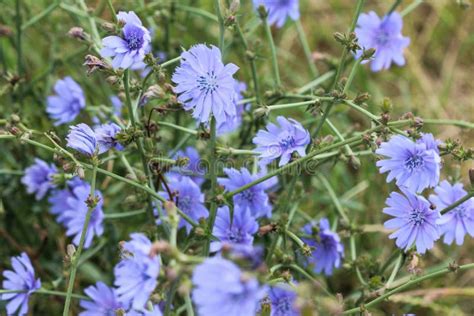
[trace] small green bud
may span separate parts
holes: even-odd
[[[392,108],[393,108],[391,99],[385,97],[382,102],[381,106],[382,112],[387,113],[391,112]]]

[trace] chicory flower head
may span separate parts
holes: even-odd
[[[300,313],[296,305],[297,294],[291,288],[288,284],[284,283],[279,283],[270,288],[268,292],[268,297],[270,301],[271,305],[271,316],[299,316]]]
[[[81,123],[75,126],[71,126],[69,133],[66,138],[67,142],[67,146],[76,150],[87,156],[94,156],[97,152],[97,140],[95,132],[86,124]]]
[[[173,167],[168,174],[169,175],[178,179],[183,176],[187,176],[190,178],[199,186],[205,181],[204,177],[206,173],[206,167],[202,163],[202,161],[198,151],[192,146],[187,146],[184,150],[180,150],[171,156],[173,159],[177,159],[181,157],[185,157],[189,159],[188,165],[183,166]]]
[[[115,148],[120,151],[125,148],[118,142],[116,138],[116,134],[120,132],[121,128],[117,124],[113,123],[109,123],[107,124],[103,124],[95,128],[94,132],[95,132],[98,149],[98,153],[101,154],[107,151],[112,148]]]
[[[309,223],[302,228],[303,232],[308,235],[316,235],[316,238],[308,239],[310,238],[303,238],[303,241],[309,245],[312,249],[312,253],[309,259],[309,263],[314,265],[314,270],[317,274],[323,272],[327,275],[332,275],[333,271],[333,268],[339,268],[341,264],[341,260],[344,255],[344,247],[340,239],[339,235],[331,230],[329,222],[326,218],[322,218],[319,222],[320,223],[314,222]]]
[[[253,0],[254,7],[257,8],[262,5],[268,10],[268,23],[271,25],[275,24],[279,29],[283,26],[288,18],[288,17],[293,20],[297,20],[300,18],[299,5],[299,0]]]
[[[119,12],[117,15],[117,20],[124,23],[121,36],[111,36],[105,37],[102,41],[103,47],[100,53],[102,57],[113,57],[112,64],[113,68],[118,69],[118,68],[127,69],[131,67],[136,67],[140,68],[144,66],[143,60],[145,56],[151,49],[151,39],[149,31],[143,26],[141,21],[133,11],[127,12]]]
[[[258,224],[255,218],[251,214],[248,208],[242,208],[236,204],[234,206],[233,218],[231,217],[231,213],[229,207],[225,206],[218,208],[217,215],[213,231],[213,235],[219,239],[219,241],[212,241],[209,249],[213,252],[219,251],[225,245],[232,245],[236,244],[241,245],[252,245],[254,237],[253,236],[258,230]]]
[[[53,177],[57,172],[56,167],[52,164],[48,164],[44,161],[35,157],[35,163],[29,167],[25,169],[25,175],[21,178],[21,182],[25,185],[29,194],[35,193],[35,199],[38,200],[42,199],[50,189],[54,188]]]
[[[366,49],[371,48],[375,48],[375,54],[371,63],[371,70],[375,72],[389,68],[393,62],[400,66],[405,65],[405,59],[403,55],[404,49],[409,45],[410,41],[409,37],[405,37],[401,34],[403,23],[402,18],[398,12],[392,12],[391,14],[380,19],[375,12],[372,11],[367,14],[363,13],[359,17],[355,31],[359,44]],[[359,59],[362,53],[360,50],[355,56]]]
[[[10,258],[13,270],[4,270],[3,273],[4,279],[2,284],[3,290],[20,291],[20,292],[0,294],[0,300],[9,301],[6,305],[7,315],[13,315],[16,313],[21,316],[27,314],[28,310],[28,301],[31,294],[41,288],[41,282],[39,278],[35,280],[35,272],[29,258],[25,253],[21,253],[20,256]]]
[[[232,75],[238,70],[237,66],[231,63],[224,65],[222,61],[220,49],[214,46],[209,47],[203,44],[197,44],[181,54],[181,64],[176,70],[172,77],[172,81],[176,84],[175,91],[179,95],[178,100],[182,103],[185,110],[193,110],[192,116],[199,122],[204,123],[210,122],[211,115],[215,117],[217,126],[236,115],[235,96],[235,80]]]
[[[151,252],[152,243],[146,236],[140,233],[132,233],[130,241],[123,243],[123,259],[118,263],[114,269],[116,292],[119,302],[136,310],[143,310],[150,296],[157,285],[157,280],[160,269],[160,259],[158,255],[153,255]]]
[[[451,245],[455,239],[457,245],[462,245],[466,234],[474,237],[474,198],[470,198],[470,199],[446,213],[441,215],[441,218],[436,221],[439,226],[440,235],[444,235],[443,240],[445,244]],[[461,199],[468,194],[461,183],[456,183],[452,185],[444,179],[434,190],[436,194],[430,195],[429,199],[436,207],[437,211],[440,211]]]
[[[177,207],[195,221],[198,222],[200,218],[208,218],[208,211],[204,205],[204,195],[197,184],[190,178],[185,176],[178,178],[172,176],[167,178],[169,179],[168,185],[172,193],[176,193],[174,200]],[[185,227],[188,233],[191,231],[192,227],[190,223],[181,218],[178,227]],[[165,198],[169,198],[168,192],[162,192],[158,193]]]
[[[70,122],[74,120],[85,106],[85,97],[82,88],[70,77],[66,77],[56,82],[54,88],[56,95],[48,96],[47,99],[47,108],[46,110],[50,118],[54,120],[54,125],[56,126]]]
[[[73,191],[75,187],[80,186],[86,185],[86,182],[82,180],[78,177],[74,177],[66,183],[66,189],[57,189],[52,192],[47,201],[51,204],[50,213],[57,216],[56,220],[59,224],[64,222],[63,212],[69,208],[68,199],[71,198],[75,198]]]
[[[75,245],[79,245],[81,233],[86,219],[86,215],[88,211],[88,206],[86,202],[90,194],[91,188],[89,183],[84,182],[80,185],[76,185],[72,190],[71,195],[67,197],[64,205],[65,209],[61,213],[59,217],[61,222],[66,228],[66,236],[73,236],[73,242]],[[98,200],[98,202],[91,214],[90,220],[85,238],[84,248],[88,248],[92,243],[93,236],[101,236],[103,233],[103,221],[104,215],[102,210],[103,198],[100,191],[96,190],[95,192],[95,196]]]
[[[394,218],[389,220],[384,223],[384,227],[388,229],[396,229],[396,231],[389,236],[390,240],[396,238],[396,246],[407,251],[415,243],[417,251],[421,254],[425,254],[426,250],[433,248],[434,243],[439,237],[439,228],[436,221],[440,218],[439,211],[430,209],[430,203],[423,197],[412,193],[406,189],[402,189],[403,194],[396,192],[392,192],[386,201],[387,207],[383,209],[383,213],[393,216]]]
[[[272,209],[267,193],[264,192],[268,188],[269,180],[266,181],[253,186],[233,196],[234,205],[238,205],[243,210],[249,208],[251,215],[257,218],[264,216],[265,217],[270,217]],[[219,178],[218,183],[225,187],[226,191],[233,191],[259,178],[261,176],[257,174],[251,174],[248,169],[242,168],[239,170],[232,168],[224,168],[224,172],[227,176],[227,178]]]
[[[308,131],[298,122],[292,119],[287,119],[282,116],[278,116],[277,119],[279,126],[272,123],[267,124],[266,130],[259,130],[257,134],[253,139],[253,142],[257,147],[253,150],[260,155],[261,163],[265,165],[276,159],[280,158],[279,166],[281,167],[289,162],[294,151],[296,151],[300,156],[306,156],[306,148],[310,141],[310,136]]]
[[[375,151],[378,154],[388,158],[381,160],[376,163],[382,173],[388,172],[387,183],[396,178],[396,184],[401,188],[405,188],[412,192],[420,192],[426,188],[436,186],[439,180],[441,164],[441,160],[437,146],[437,142],[431,134],[426,134],[415,142],[407,137],[400,135],[393,136],[389,141],[381,144],[380,148]]]
[[[237,265],[230,261],[219,257],[214,257],[207,259],[196,267],[193,274],[192,279],[194,286],[192,293],[192,297],[197,309],[199,315],[214,316],[224,315],[228,316],[255,315],[259,300],[265,295],[265,288],[262,288],[254,277],[244,275]]]
[[[92,300],[80,300],[80,306],[86,310],[79,313],[79,316],[86,316],[115,315],[118,310],[124,308],[123,304],[119,302],[114,288],[109,287],[102,282],[97,282],[95,286],[91,286],[87,287],[84,291],[87,296]]]

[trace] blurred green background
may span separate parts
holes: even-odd
[[[404,18],[403,35],[411,37],[411,43],[405,53],[407,64],[403,67],[394,66],[388,71],[373,74],[366,65],[359,69],[349,93],[352,97],[361,92],[369,92],[368,109],[377,114],[384,96],[393,101],[393,119],[407,112],[426,118],[474,120],[474,8],[468,8],[453,0],[436,0],[423,3]],[[17,113],[28,127],[43,131],[54,129],[45,112],[45,98],[50,94],[55,81],[67,75],[72,76],[85,90],[88,105],[109,105],[108,96],[121,93],[117,88],[107,83],[103,74],[97,73],[87,76],[83,64],[85,54],[93,53],[87,45],[69,37],[66,32],[73,26],[80,26],[90,34],[90,19],[80,9],[80,2],[64,1],[57,8],[54,1],[32,0],[2,0],[0,50],[0,119],[9,119],[11,114]],[[35,155],[52,162],[51,155],[31,147],[1,141],[0,149],[0,271],[9,266],[9,257],[25,250],[32,258],[37,272],[48,286],[64,287],[63,272],[63,259],[68,241],[63,230],[49,213],[47,201],[37,202],[27,194],[20,180],[21,171],[33,162]],[[377,174],[374,156],[361,157],[362,167],[356,171],[343,162],[333,165],[325,165],[320,172],[326,175],[354,223],[365,231],[357,237],[358,253],[363,255],[364,275],[369,279],[388,258],[394,249],[394,242],[388,239],[382,225],[386,217],[381,213],[386,197],[395,188],[393,184],[385,184],[385,176]],[[196,43],[216,44],[218,25],[202,17],[182,10],[168,11],[170,1],[113,1],[116,10],[135,10],[146,26],[155,26],[154,51],[166,51],[171,58],[177,56],[181,49]],[[474,271],[430,281],[395,296],[372,311],[377,315],[412,312],[418,315],[474,315]],[[320,74],[332,70],[337,65],[342,48],[333,38],[333,32],[346,32],[355,8],[355,0],[301,0],[301,20]],[[105,236],[95,241],[97,252],[89,262],[81,266],[78,279],[85,286],[102,278],[111,284],[111,271],[118,258],[117,242],[126,238],[129,231],[147,229],[146,217],[130,219],[105,221]],[[294,24],[289,21],[283,29],[273,29],[284,89],[293,91],[312,80]],[[247,34],[251,48],[256,52],[259,78],[263,92],[272,89],[270,54],[262,29],[256,26],[256,18],[249,1],[242,1],[238,17],[246,30],[253,30]],[[445,246],[439,241],[434,249],[420,259],[421,270],[444,265],[454,260],[461,264],[473,261],[474,241],[467,237],[463,247]],[[313,177],[303,179],[301,211],[313,216],[333,216],[334,208],[324,187]],[[139,203],[125,202],[126,195],[141,194],[120,184],[100,177],[100,187],[105,197],[105,212],[117,212],[139,208]],[[235,33],[227,30],[225,60],[241,66],[237,77],[251,85],[251,77],[244,50]],[[368,127],[368,119],[341,106],[335,108],[330,117],[340,131],[348,132]],[[358,281],[349,266],[328,279],[328,286],[334,293],[339,292],[345,297],[360,290]],[[441,140],[458,139],[468,148],[474,145],[474,131],[447,125],[424,127]],[[442,172],[442,179],[458,180],[469,186],[467,170],[474,166],[471,160],[460,165],[447,157]],[[58,315],[64,301],[60,298],[33,297],[33,315]],[[101,37],[107,32],[99,25],[112,21],[105,1],[85,1],[96,21]],[[374,11],[381,15],[391,7],[392,1],[368,1],[362,12]],[[180,135],[162,130],[160,149],[166,153]],[[212,1],[178,0],[174,2],[213,12]],[[52,5],[53,10],[38,22],[17,32],[19,28]],[[312,117],[301,109],[290,112],[280,112],[303,121]],[[235,136],[221,140],[222,145],[236,146]],[[88,113],[84,111],[76,121],[91,122]],[[59,136],[64,137],[68,127],[54,128]],[[302,217],[293,222],[296,228],[305,223]],[[413,1],[403,0],[399,9],[405,8]],[[207,143],[197,140],[197,148],[204,149]],[[410,272],[404,267],[398,276],[408,276]],[[350,261],[347,241],[345,258]],[[118,165],[114,172],[125,172]],[[20,54],[17,44],[19,36],[21,40]],[[183,116],[186,123],[190,123],[189,116]]]

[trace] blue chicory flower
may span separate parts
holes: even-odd
[[[234,102],[236,109],[236,113],[234,116],[230,117],[225,121],[221,122],[217,127],[217,135],[219,136],[235,131],[242,123],[242,119],[244,108],[249,104],[239,104],[244,98],[242,93],[247,90],[247,85],[243,82],[235,80],[234,86],[235,92],[234,98]]]
[[[297,294],[291,288],[288,284],[284,283],[279,283],[270,288],[268,292],[268,297],[270,301],[271,305],[271,316],[299,316],[300,312],[296,306]]]
[[[237,203],[234,206],[233,218],[231,217],[231,213],[229,207],[225,206],[218,208],[214,227],[213,228],[213,235],[219,239],[219,241],[212,241],[210,247],[211,252],[220,251],[223,245],[252,245],[254,237],[253,236],[258,230],[259,226],[256,220],[251,214],[248,208],[241,208]]]
[[[265,165],[276,159],[280,158],[279,166],[281,167],[289,162],[294,151],[296,151],[300,156],[306,156],[306,148],[310,141],[310,136],[308,131],[298,122],[296,120],[290,119],[289,120],[282,116],[278,116],[277,118],[278,126],[270,122],[266,127],[266,130],[259,130],[257,134],[253,139],[253,143],[257,146],[254,150],[259,155],[261,160],[260,162]]]
[[[172,77],[172,81],[176,84],[175,91],[179,95],[178,100],[182,103],[185,110],[193,110],[192,116],[201,123],[209,123],[211,115],[215,116],[217,127],[236,115],[236,109],[234,101],[235,89],[234,91],[235,80],[232,75],[238,70],[237,66],[231,63],[224,65],[222,61],[220,49],[214,46],[208,47],[203,44],[197,44],[181,54],[181,64],[176,70]]]
[[[254,315],[256,311],[259,301],[265,294],[266,289],[261,287],[256,279],[250,276],[244,277],[243,273],[236,264],[220,257],[215,257],[207,259],[196,267],[193,273],[192,280],[194,287],[192,293],[192,297],[197,309],[199,315],[214,316],[224,315],[229,316]]]
[[[359,44],[366,49],[375,48],[375,53],[371,65],[371,70],[375,72],[389,68],[393,62],[400,66],[405,65],[405,59],[403,55],[404,49],[409,45],[410,41],[409,37],[405,37],[401,34],[403,23],[402,18],[398,12],[392,12],[391,14],[380,19],[375,12],[372,11],[367,14],[363,13],[359,17],[355,31]],[[355,56],[359,59],[362,53],[360,50]]]
[[[64,208],[58,217],[58,221],[62,223],[65,227],[67,236],[73,236],[73,242],[75,245],[79,245],[81,233],[86,219],[86,215],[88,211],[88,207],[86,202],[90,194],[91,189],[90,184],[86,182],[82,182],[82,184],[75,186],[72,190],[70,196],[65,197]],[[91,214],[90,220],[85,238],[84,248],[88,248],[92,243],[93,236],[101,236],[103,233],[103,222],[104,216],[102,208],[103,202],[103,198],[100,191],[96,190],[94,195],[98,198],[98,202]]]
[[[173,159],[177,159],[180,157],[185,157],[189,159],[189,163],[185,166],[173,167],[168,174],[169,175],[178,178],[178,179],[183,176],[188,176],[199,186],[204,182],[207,169],[200,157],[199,153],[193,146],[187,146],[184,150],[180,150],[171,156]]]
[[[268,22],[271,26],[275,24],[279,29],[284,25],[289,16],[293,20],[297,20],[300,18],[299,5],[299,0],[253,0],[253,4],[256,9],[262,5],[267,9],[268,13]]]
[[[26,315],[28,311],[28,301],[31,294],[41,288],[41,282],[39,278],[35,280],[35,272],[29,258],[25,253],[21,253],[20,256],[10,258],[13,270],[4,270],[3,273],[4,279],[2,284],[3,290],[20,291],[20,292],[0,294],[0,300],[9,301],[6,306],[7,315],[13,315],[16,313],[21,316]]]
[[[56,167],[52,164],[48,164],[44,161],[35,157],[35,163],[29,167],[25,169],[25,175],[21,178],[21,182],[25,185],[29,194],[35,193],[35,200],[41,200],[45,196],[48,191],[56,186],[53,182],[53,177],[57,172]]]
[[[418,252],[423,254],[434,246],[434,242],[440,237],[439,228],[436,222],[440,217],[439,211],[430,209],[430,203],[423,197],[412,193],[406,189],[402,189],[403,194],[396,192],[392,192],[386,201],[387,207],[383,209],[383,213],[396,217],[388,220],[384,223],[384,227],[388,229],[396,229],[396,231],[389,236],[390,240],[396,238],[396,246],[407,251],[414,243]]]
[[[56,95],[48,96],[47,99],[47,106],[46,110],[50,118],[54,120],[54,125],[56,126],[70,122],[74,120],[85,106],[85,97],[82,88],[70,77],[66,77],[56,82],[54,88]]]
[[[455,208],[446,213],[441,215],[441,218],[436,221],[439,226],[440,235],[444,235],[443,240],[445,244],[451,245],[455,239],[457,245],[463,245],[464,237],[467,234],[474,238],[474,198],[469,199]],[[436,194],[430,195],[429,200],[435,205],[437,210],[440,211],[456,202],[467,195],[461,183],[456,183],[452,185],[444,179],[434,190]]]
[[[268,180],[253,186],[233,196],[234,205],[238,205],[242,209],[249,208],[251,215],[257,218],[264,216],[265,217],[270,217],[272,209],[268,196],[265,191],[271,182]],[[248,169],[242,168],[239,170],[232,168],[224,168],[224,172],[227,176],[227,178],[219,178],[218,183],[225,187],[226,191],[233,191],[261,177],[261,175],[255,174],[251,174]]]
[[[98,147],[96,135],[94,131],[87,125],[83,123],[81,123],[75,126],[71,126],[69,133],[66,138],[67,142],[67,146],[76,150],[87,156],[92,156],[96,154]]]
[[[305,234],[315,236],[315,238],[303,238],[303,241],[309,245],[312,249],[312,253],[308,260],[310,264],[314,264],[314,271],[317,273],[323,273],[326,275],[332,275],[333,271],[333,268],[339,268],[343,257],[344,257],[344,246],[341,242],[339,235],[331,230],[329,222],[326,218],[322,218],[319,222],[311,222],[304,226],[302,230]]]
[[[124,24],[121,36],[111,36],[105,37],[102,41],[103,47],[100,53],[102,57],[113,57],[112,64],[113,68],[118,69],[118,68],[127,69],[131,67],[136,68],[141,68],[145,66],[143,62],[145,55],[151,50],[151,39],[149,31],[143,26],[141,21],[134,12],[130,11],[131,12],[119,12],[117,15],[117,19]]]
[[[56,221],[59,223],[63,223],[65,219],[63,215],[63,211],[69,208],[68,199],[71,198],[75,198],[73,191],[75,187],[79,186],[86,185],[86,182],[82,180],[78,177],[75,177],[67,181],[65,189],[54,189],[48,199],[48,201],[51,205],[50,209],[50,213],[57,216]]]
[[[183,176],[179,178],[171,176],[168,179],[168,185],[172,193],[176,193],[174,200],[177,207],[195,221],[198,222],[200,218],[208,218],[208,211],[204,205],[204,195],[199,187],[191,178]],[[181,217],[178,228],[185,227],[188,234],[192,228],[191,224],[182,218]],[[165,198],[169,198],[168,192],[162,191],[158,193]]]
[[[107,151],[112,148],[114,148],[120,151],[125,148],[118,142],[116,138],[116,134],[120,132],[121,128],[117,124],[113,123],[109,123],[107,124],[103,124],[95,128],[94,131],[98,147],[98,153],[101,154]]]
[[[97,282],[95,286],[91,286],[87,287],[84,291],[87,296],[92,300],[80,300],[80,306],[85,310],[80,313],[79,312],[79,316],[97,316],[116,315],[117,311],[124,308],[123,304],[118,301],[118,297],[116,293],[114,288],[109,287],[102,282]]]
[[[109,99],[112,105],[113,113],[115,115],[120,118],[122,115],[123,102],[121,100],[118,96],[114,95],[113,95],[109,97]]]
[[[378,154],[389,158],[378,161],[377,165],[380,169],[381,173],[389,172],[386,182],[390,182],[396,178],[396,184],[401,188],[406,188],[412,192],[420,192],[426,188],[436,186],[439,180],[441,164],[441,160],[437,146],[438,143],[434,139],[431,134],[426,134],[415,142],[407,137],[400,135],[393,136],[389,141],[381,144],[380,148],[375,151]]]
[[[123,259],[118,263],[114,269],[116,292],[118,296],[119,302],[134,309],[139,311],[144,309],[149,298],[157,285],[157,280],[160,269],[160,259],[158,255],[154,255],[151,250],[152,244],[150,240],[144,235],[140,233],[132,233],[130,241],[123,243]]]

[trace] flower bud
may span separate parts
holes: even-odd
[[[266,9],[263,5],[260,5],[257,9],[257,11],[259,15],[259,16],[262,20],[266,19],[268,15],[268,11]]]
[[[269,110],[267,106],[262,106],[258,108],[254,111],[254,113],[257,118],[261,117],[266,116],[269,114]]]
[[[93,55],[86,55],[85,57],[85,61],[83,65],[87,67],[87,74],[89,75],[95,71],[97,70],[110,69],[110,66],[105,62],[101,59]]]
[[[81,41],[85,41],[90,36],[85,32],[84,32],[83,28],[79,27],[73,27],[68,31],[67,35],[71,37],[72,38],[77,39]]]
[[[101,24],[101,27],[108,32],[111,33],[115,32],[116,28],[115,30],[115,24],[109,22],[105,22]]]
[[[13,32],[12,32],[11,28],[7,27],[9,26],[4,25],[0,25],[0,37],[7,37],[11,36]]]
[[[363,61],[364,60],[368,60],[372,58],[376,52],[377,51],[373,48],[370,48],[366,50],[364,49],[361,57]]]

